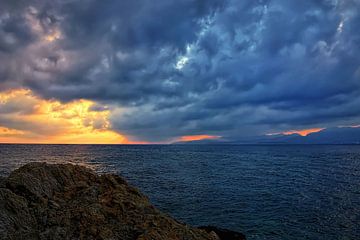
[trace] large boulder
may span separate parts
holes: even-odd
[[[80,166],[68,164],[64,165],[40,163],[30,163],[12,172],[8,178],[0,180],[0,239],[110,239],[133,240],[167,240],[171,239],[178,240],[211,240],[228,239],[219,237],[214,231],[208,229],[202,230],[180,223],[153,207],[145,196],[119,176],[111,174],[99,175],[88,169]]]

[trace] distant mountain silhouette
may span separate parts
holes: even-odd
[[[268,139],[268,141],[276,143],[299,144],[360,144],[360,128],[342,127],[336,128],[329,128],[318,132],[312,133],[306,136],[301,136],[297,134],[285,135],[274,135],[272,139]]]
[[[357,128],[353,127],[336,127],[334,128],[329,128],[322,130],[318,132],[312,133],[306,136],[302,136],[296,133],[288,135],[282,134],[259,136],[252,137],[229,141],[224,139],[204,140],[195,141],[187,142],[178,142],[174,144],[360,144],[360,127]]]

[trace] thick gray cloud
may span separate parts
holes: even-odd
[[[111,120],[113,129],[139,140],[163,141],[183,135],[208,134],[233,138],[292,129],[330,126],[357,123],[360,117],[360,32],[356,29],[360,24],[360,2],[356,0],[258,0],[238,1],[234,0],[134,1],[106,1],[84,0],[52,1],[13,1],[1,0],[0,20],[0,91],[13,88],[29,88],[44,98],[54,98],[64,101],[83,98],[110,105],[112,111]]]

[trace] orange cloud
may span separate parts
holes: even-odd
[[[306,136],[310,134],[311,133],[319,132],[325,129],[323,128],[313,128],[311,129],[296,130],[292,130],[284,132],[282,133],[285,135],[298,134],[302,136]]]
[[[11,129],[3,127],[0,126],[0,137],[3,136],[14,136],[23,135],[24,133],[24,132],[13,129]]]
[[[310,134],[311,133],[319,132],[325,129],[326,128],[313,128],[309,129],[295,130],[284,131],[286,132],[284,132],[272,133],[266,134],[270,136],[273,135],[285,135],[298,134],[302,136],[306,136]]]
[[[81,144],[107,144],[132,143],[125,136],[111,130],[109,120],[110,111],[106,107],[104,111],[96,111],[91,108],[95,103],[88,100],[79,100],[68,103],[64,103],[54,100],[48,100],[42,99],[36,96],[29,90],[19,89],[0,93],[0,143],[58,143]]]
[[[216,139],[220,138],[220,136],[206,135],[186,135],[188,136],[183,136],[178,139],[178,141],[185,141],[183,142],[194,141],[204,140],[208,139],[208,140],[212,139]]]

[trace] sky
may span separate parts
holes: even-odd
[[[136,0],[107,1],[87,0],[0,0],[0,142],[29,143],[165,143],[209,139],[235,139],[261,135],[298,133],[302,135],[337,126],[359,126],[360,119],[360,0],[201,0]]]

